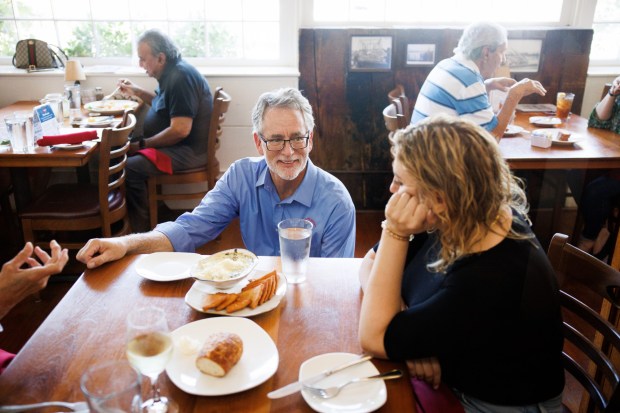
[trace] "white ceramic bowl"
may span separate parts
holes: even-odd
[[[219,252],[199,260],[196,264],[190,271],[191,276],[198,281],[212,286],[219,289],[227,289],[232,287],[249,275],[258,263],[258,257],[253,253],[245,249],[236,248]]]

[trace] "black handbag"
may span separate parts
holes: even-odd
[[[65,67],[65,62],[69,59],[63,50],[56,46],[48,44],[44,41],[35,39],[25,39],[17,41],[15,54],[13,57],[13,64],[16,68],[25,69],[32,71]]]

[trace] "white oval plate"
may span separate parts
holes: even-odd
[[[323,399],[313,395],[304,390],[301,392],[304,399],[313,410],[323,413],[365,413],[375,411],[385,404],[387,397],[387,390],[384,381],[370,381],[351,385],[346,387],[336,396],[330,399]],[[301,381],[358,357],[359,355],[348,353],[328,353],[311,358],[300,365],[299,380]],[[371,361],[367,361],[332,375],[316,383],[315,387],[327,387],[337,385],[354,378],[373,375],[380,373]]]
[[[73,150],[83,148],[85,145],[82,143],[78,144],[56,144],[52,146],[53,148],[61,150]]]
[[[534,116],[529,118],[529,122],[537,126],[547,127],[551,126],[560,125],[562,122],[559,118],[550,116]]]
[[[203,344],[209,335],[219,332],[231,332],[239,335],[243,342],[243,351],[240,361],[223,377],[215,377],[201,373],[194,364],[198,353],[184,354],[175,347],[172,357],[166,368],[166,372],[171,381],[179,388],[187,393],[202,396],[216,396],[237,393],[258,386],[267,380],[276,372],[279,362],[279,355],[275,344],[269,335],[257,324],[249,319],[238,317],[215,317],[192,322],[181,327],[170,333],[175,343],[183,336],[187,336]]]
[[[193,253],[171,252],[156,252],[144,256],[136,263],[136,272],[144,278],[154,281],[174,281],[190,277],[190,268],[195,265],[198,260],[202,257],[200,254]]]
[[[91,112],[99,113],[102,115],[118,115],[123,113],[127,109],[135,109],[139,106],[138,102],[130,100],[106,100],[104,101],[95,101],[87,103],[84,106],[85,109]]]
[[[250,317],[270,311],[277,307],[285,294],[287,289],[287,283],[285,277],[280,273],[278,273],[278,286],[275,295],[269,300],[253,309],[247,307],[241,310],[231,313],[226,312],[225,310],[221,311],[211,310],[204,311],[202,305],[205,293],[214,291],[209,286],[205,286],[198,281],[195,282],[185,296],[185,301],[189,306],[202,313],[241,317]],[[248,279],[254,279],[259,278],[272,270],[266,270],[256,269],[253,273],[248,276]]]
[[[524,130],[524,128],[517,125],[508,125],[505,131],[503,136],[509,137],[510,136],[514,136],[520,133]]]
[[[104,127],[109,126],[116,122],[117,122],[113,116],[90,116],[86,118],[80,119],[82,120],[72,122],[72,126],[83,127]]]
[[[583,139],[580,135],[572,134],[569,136],[568,140],[565,141],[559,140],[559,133],[557,136],[552,139],[552,144],[560,146],[571,146],[579,142]]]

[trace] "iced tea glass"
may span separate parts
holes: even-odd
[[[558,92],[557,96],[556,105],[556,115],[564,124],[568,120],[574,98],[574,94],[572,93]]]

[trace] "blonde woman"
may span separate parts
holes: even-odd
[[[394,178],[390,187],[392,195],[385,209],[385,219],[379,245],[367,254],[360,272],[360,279],[364,294],[360,318],[359,335],[363,349],[377,357],[408,361],[412,375],[438,388],[441,383],[451,389],[467,412],[560,412],[564,379],[561,354],[563,341],[559,297],[554,273],[543,249],[528,225],[526,200],[523,191],[500,154],[497,143],[487,131],[465,120],[440,116],[396,132],[392,139]]]

